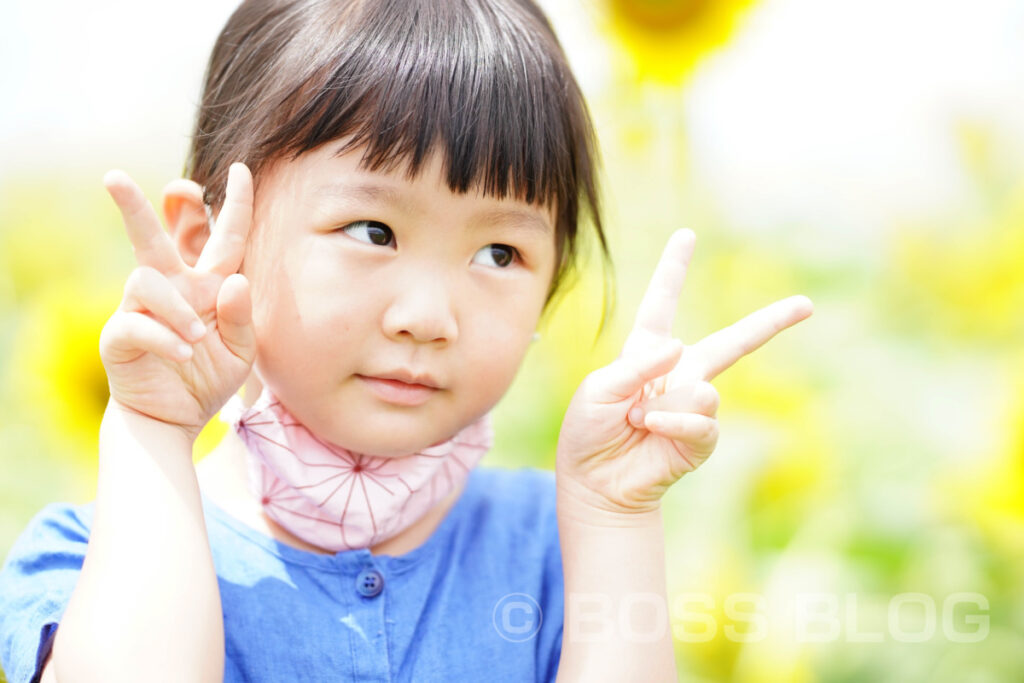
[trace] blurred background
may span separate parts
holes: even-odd
[[[674,486],[664,499],[672,627],[683,681],[1024,681],[1024,2],[1019,0],[548,0],[544,3],[590,102],[602,146],[608,229],[615,265],[616,307],[598,341],[605,273],[592,250],[580,278],[543,326],[512,389],[496,410],[497,443],[484,464],[552,468],[560,418],[583,376],[616,358],[662,248],[673,229],[690,226],[699,237],[677,316],[675,333],[688,344],[792,293],[810,296],[816,312],[717,378],[721,439],[712,460]],[[99,5],[60,0],[54,3],[7,3],[0,26],[0,557],[42,505],[54,501],[87,502],[95,498],[98,426],[109,394],[98,352],[98,332],[117,306],[134,260],[116,208],[100,183],[108,168],[128,170],[155,203],[165,182],[180,175],[208,50],[236,2],[210,0],[155,4],[117,0]],[[220,439],[225,425],[214,419],[196,444],[198,460]]]

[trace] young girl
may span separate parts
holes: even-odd
[[[592,131],[585,105],[549,24],[531,0],[246,0],[229,19],[212,50],[185,175],[163,191],[166,231],[138,187],[123,172],[111,171],[103,181],[120,209],[138,262],[99,341],[111,395],[101,428],[97,500],[83,505],[52,503],[35,516],[11,550],[0,573],[0,656],[10,681],[555,680],[676,680],[667,612],[660,499],[670,485],[705,460],[717,443],[717,395],[709,380],[780,331],[811,314],[807,297],[784,299],[689,347],[671,336],[674,312],[695,241],[691,230],[671,235],[619,359],[587,376],[570,403],[560,432],[555,472],[476,466],[492,444],[490,413],[515,376],[540,318],[576,260],[578,218],[588,213],[607,257],[598,209]],[[191,457],[195,437],[217,412],[233,427],[216,450],[194,467]]]

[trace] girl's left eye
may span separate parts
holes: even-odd
[[[502,269],[506,269],[512,264],[521,258],[518,251],[512,246],[500,244],[489,244],[477,253],[490,253],[492,256],[492,262],[495,262],[498,267]]]

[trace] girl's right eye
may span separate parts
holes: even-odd
[[[389,244],[393,235],[391,229],[386,225],[378,221],[366,220],[362,220],[348,224],[340,229],[346,232],[366,232],[371,243],[378,245],[385,246]]]

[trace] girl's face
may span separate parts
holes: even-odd
[[[406,179],[404,166],[387,173],[360,170],[361,149],[334,157],[340,142],[323,145],[291,162],[279,162],[264,173],[255,199],[253,232],[241,270],[251,281],[258,350],[255,369],[288,410],[321,438],[357,452],[386,456],[406,455],[446,439],[491,409],[510,386],[534,332],[555,267],[555,223],[552,211],[517,200],[451,193],[444,181],[441,157],[432,155],[414,180]],[[413,403],[389,399],[378,383],[364,378],[405,371],[431,377],[438,387]]]

